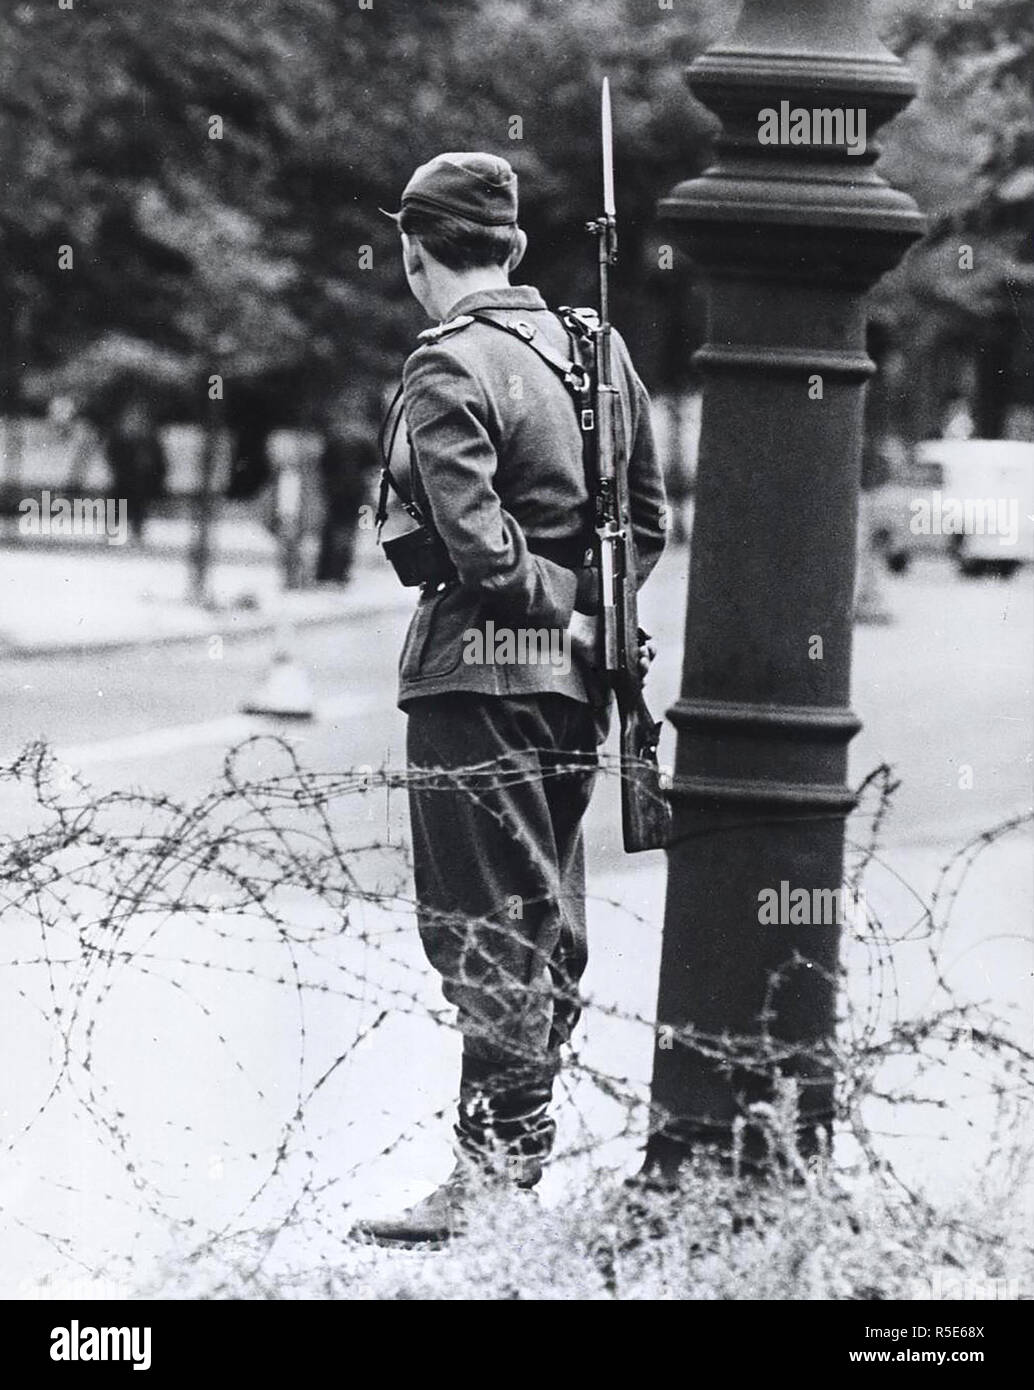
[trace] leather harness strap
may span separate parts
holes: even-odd
[[[591,375],[579,361],[566,358],[545,339],[539,335],[537,329],[525,320],[505,321],[496,319],[484,314],[474,314],[474,318],[478,322],[489,325],[507,333],[525,343],[553,370],[560,376],[568,390],[577,401],[591,401]],[[587,423],[583,428],[592,427]]]
[[[594,468],[595,428],[591,373],[578,358],[577,349],[573,358],[567,358],[540,335],[535,327],[524,320],[503,321],[482,313],[463,316],[440,327],[451,332],[477,322],[504,332],[525,344],[562,380],[574,402],[583,439],[583,463],[588,494],[595,506]],[[394,492],[411,518],[419,524],[426,524],[416,501],[404,494],[391,472],[390,461],[404,412],[399,403],[404,388],[400,384],[387,411],[379,433],[378,444],[382,460],[382,467],[377,511],[375,517],[378,539],[388,516],[387,505],[389,490]],[[591,327],[588,316],[593,312],[564,307],[557,316],[564,327],[572,344],[584,342],[588,338]],[[400,406],[390,429],[390,438],[385,449],[385,439],[395,406]],[[428,338],[440,330],[424,330]],[[529,541],[529,549],[535,553],[535,542]],[[581,543],[559,542],[565,546]]]

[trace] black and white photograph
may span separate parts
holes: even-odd
[[[1034,12],[1015,0],[1,0],[0,42],[0,1293],[13,1342],[42,1374],[185,1371],[197,1304],[285,1304],[330,1329],[336,1302],[719,1303],[726,1352],[798,1305],[842,1305],[805,1324],[816,1371],[863,1363],[995,1363],[998,1306],[1034,1299],[1034,251]],[[253,1320],[247,1350],[261,1369],[263,1324]]]

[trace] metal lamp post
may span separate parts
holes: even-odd
[[[661,212],[678,230],[709,291],[710,333],[697,358],[705,383],[681,696],[669,714],[678,734],[674,777],[675,833],[670,858],[652,1093],[654,1120],[647,1165],[670,1170],[700,1143],[728,1150],[736,1127],[753,1102],[770,1100],[777,1071],[797,1078],[801,1137],[805,1150],[832,1118],[834,1077],[823,1046],[834,1035],[838,925],[785,910],[788,901],[827,904],[842,882],[844,821],[855,801],[846,781],[847,744],[861,725],[848,705],[864,389],[873,366],[865,350],[865,292],[923,231],[914,202],[876,175],[873,134],[914,95],[908,71],[876,39],[869,0],[747,0],[732,38],[709,50],[688,69],[690,86],[723,122],[714,165],[661,200]],[[769,1060],[727,1065],[722,1038],[748,1052],[760,1037]],[[748,1121],[741,1140],[746,1161],[762,1159],[764,1137]],[[775,891],[780,921],[760,909]]]

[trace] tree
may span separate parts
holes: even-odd
[[[0,214],[3,288],[16,329],[17,347],[8,341],[8,392],[15,363],[54,364],[109,332],[141,337],[202,364],[217,330],[228,372],[252,379],[274,371],[313,407],[346,374],[374,385],[395,369],[420,324],[399,272],[396,234],[375,208],[394,204],[412,167],[443,148],[489,147],[511,156],[521,176],[525,220],[534,241],[528,269],[556,300],[585,302],[592,295],[591,255],[581,228],[599,205],[597,102],[600,76],[609,71],[615,91],[623,244],[617,301],[634,339],[654,337],[643,301],[655,312],[675,301],[649,238],[656,196],[700,161],[710,124],[691,100],[680,70],[716,29],[717,0],[682,18],[632,0],[572,0],[561,6],[539,0],[441,0],[433,6],[379,4],[367,11],[332,0],[223,0],[217,10],[184,0],[136,0],[132,6],[81,0],[71,12],[28,2],[0,14],[0,130],[12,154]],[[58,246],[72,247],[74,270],[57,270]]]
[[[1034,119],[1029,95],[1034,79],[1034,32],[1029,5],[1018,0],[982,0],[967,10],[951,5],[932,10],[928,0],[887,0],[889,43],[910,62],[919,77],[919,97],[887,131],[881,167],[892,182],[910,191],[929,218],[929,234],[878,287],[872,309],[881,335],[903,353],[902,380],[926,384],[918,400],[903,412],[914,434],[937,433],[944,399],[957,384],[958,363],[972,375],[977,434],[998,437],[1012,402],[1030,400],[1032,295],[1034,279],[1030,233],[1034,220]]]

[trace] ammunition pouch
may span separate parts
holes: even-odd
[[[382,423],[378,444],[382,460],[382,469],[376,517],[377,537],[386,558],[392,566],[403,586],[435,588],[441,584],[456,581],[458,577],[444,544],[432,526],[427,522],[412,495],[412,476],[409,491],[404,491],[392,475],[390,461],[396,437],[402,421],[402,388],[400,384]],[[394,492],[400,501],[402,508],[415,524],[413,528],[387,540],[382,540],[381,533],[388,516],[387,506],[389,491]]]
[[[404,587],[434,586],[456,580],[458,576],[444,544],[435,531],[424,522],[415,528],[388,540],[382,541],[383,552]]]

